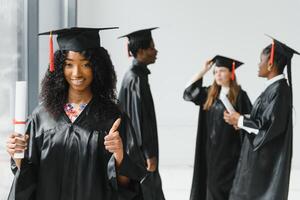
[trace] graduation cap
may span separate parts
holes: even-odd
[[[118,27],[96,28],[74,27],[70,27],[72,28],[66,28],[37,34],[40,35],[50,35],[49,42],[49,50],[50,68],[50,72],[54,72],[54,63],[53,44],[52,35],[57,35],[57,42],[60,50],[76,51],[78,52],[89,49],[95,48],[99,48],[100,46],[100,39],[99,32],[100,30],[117,29]]]
[[[127,47],[128,48],[128,44],[136,41],[147,40],[152,39],[152,36],[151,31],[156,29],[159,27],[154,27],[152,28],[144,29],[132,32],[128,34],[118,37],[118,39],[123,38],[128,38],[128,42]],[[128,56],[132,56],[131,55],[128,49],[127,49],[128,53]]]
[[[269,61],[272,65],[274,61],[274,57],[275,51],[286,58],[288,59],[286,60],[291,60],[294,54],[296,54],[300,55],[300,53],[283,43],[270,36],[266,34],[266,36],[272,39],[272,46],[271,50],[270,59]]]
[[[243,63],[237,60],[230,58],[219,55],[216,55],[212,60],[213,63],[218,67],[224,67],[228,68],[231,72],[232,73],[231,78],[233,81],[235,78],[235,69],[236,69],[245,63]]]
[[[287,59],[287,72],[289,84],[291,88],[291,92],[292,90],[292,83],[291,66],[291,60],[294,54],[300,55],[300,53],[283,43],[270,36],[266,34],[264,34],[268,37],[272,39],[272,44],[270,56],[269,63],[273,65],[274,61],[275,52],[283,56]]]

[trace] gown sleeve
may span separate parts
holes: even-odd
[[[208,89],[209,88],[205,87],[202,86],[203,80],[202,78],[193,83],[185,89],[183,96],[184,100],[193,102],[194,103],[197,105],[203,105],[207,97],[207,93]]]
[[[238,99],[237,103],[238,102],[237,106],[238,108],[238,112],[244,115],[245,114],[250,114],[252,109],[252,104],[246,92],[242,90],[241,90],[240,94],[238,98]]]
[[[125,92],[127,94],[122,97],[126,99],[121,99],[123,105],[124,111],[126,111],[129,116],[131,120],[132,125],[134,128],[137,142],[138,146],[142,147],[142,150],[146,158],[150,158],[157,155],[155,142],[156,140],[152,127],[153,125],[148,119],[147,112],[153,112],[148,109],[154,106],[149,104],[152,99],[146,99],[148,98],[152,98],[150,93],[149,86],[143,81],[137,76],[132,78],[129,82],[129,86]],[[146,140],[147,142],[142,143]]]
[[[243,125],[255,129],[259,129],[258,134],[254,136],[252,135],[249,137],[255,151],[262,147],[267,143],[275,139],[282,134],[284,134],[287,127],[287,121],[289,118],[290,110],[292,109],[290,104],[286,102],[290,102],[290,96],[282,91],[277,91],[268,103],[264,109],[261,114],[254,118],[255,117],[250,116],[250,118],[244,117]]]
[[[122,117],[122,121],[121,125],[120,132],[122,139],[124,150],[124,156],[123,161],[119,169],[119,174],[125,176],[129,177],[131,179],[139,181],[139,182],[144,179],[147,174],[147,171],[144,164],[144,160],[140,150],[137,144],[137,143],[133,128],[128,117],[123,112]]]
[[[10,161],[11,170],[14,175],[17,173],[18,169],[15,162],[13,158],[11,158]]]
[[[30,118],[27,124],[26,133],[27,134],[29,134],[29,138],[28,147],[22,160],[20,169],[13,169],[16,170],[16,171],[12,186],[9,195],[8,200],[16,200],[20,199],[25,200],[35,200],[35,195],[37,184],[37,174],[39,166],[39,162],[38,149],[36,143],[36,124],[34,119]]]
[[[124,149],[124,157],[122,162],[117,172],[115,166],[115,160],[112,155],[110,159],[108,165],[108,177],[111,181],[113,185],[118,191],[120,199],[131,199],[136,196],[140,195],[140,183],[144,180],[148,173],[145,167],[143,157],[136,140],[133,127],[131,126],[129,118],[124,114],[122,114],[122,120],[120,130],[119,129],[122,140]],[[120,175],[128,177],[130,179],[130,183],[128,187],[124,187],[117,185],[116,176]]]

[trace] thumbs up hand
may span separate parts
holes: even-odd
[[[115,158],[117,166],[119,166],[120,165],[122,161],[124,156],[122,139],[121,138],[118,130],[121,123],[121,118],[118,118],[114,123],[111,128],[107,136],[104,137],[104,141],[105,149],[112,153]]]

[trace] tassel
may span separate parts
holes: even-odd
[[[271,52],[269,62],[272,66],[274,62],[274,55],[275,47],[275,43],[273,39],[272,43]]]
[[[53,45],[52,32],[50,33],[49,42],[49,64],[50,66],[49,71],[52,72],[55,70],[54,62],[54,58]]]
[[[235,61],[234,63],[233,61],[232,66],[231,79],[234,80],[235,78]]]

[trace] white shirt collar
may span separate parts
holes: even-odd
[[[222,86],[221,89],[220,93],[226,95],[229,93],[229,87]]]
[[[223,86],[222,85],[219,96],[220,99],[225,96],[227,96],[228,92],[229,94],[229,89],[231,88]]]
[[[266,88],[275,82],[285,78],[285,75],[283,74],[279,74],[281,75],[278,75],[268,80],[267,81],[265,84]]]

